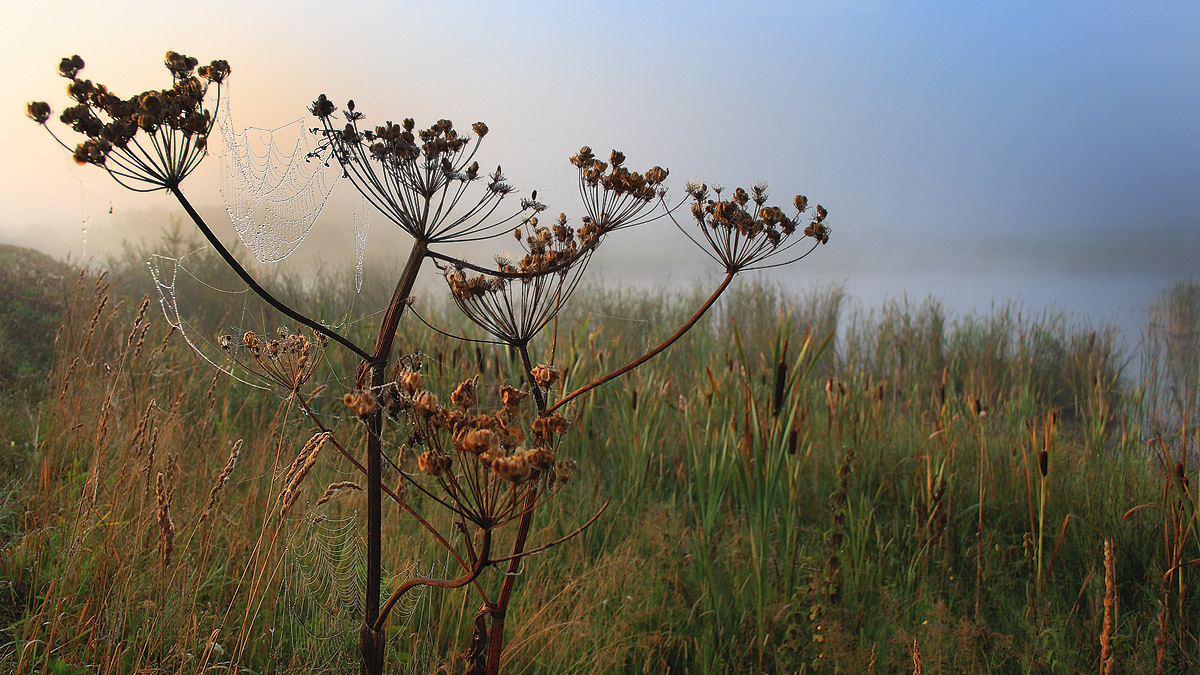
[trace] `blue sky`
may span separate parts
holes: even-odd
[[[935,292],[912,275],[934,269],[947,278],[986,270],[996,278],[982,292],[1004,297],[1004,278],[1057,267],[1074,274],[1146,274],[1165,279],[1200,269],[1185,252],[1200,226],[1200,93],[1200,6],[1195,3],[1039,2],[983,3],[808,2],[674,3],[357,3],[341,9],[331,3],[205,3],[183,16],[161,4],[134,2],[117,9],[78,3],[23,3],[11,9],[0,49],[5,79],[0,128],[16,155],[3,165],[7,207],[0,219],[0,241],[40,246],[59,255],[81,252],[80,220],[90,218],[89,253],[117,249],[121,236],[140,236],[173,210],[171,201],[122,193],[96,170],[79,169],[22,115],[25,101],[46,98],[58,110],[66,99],[53,69],[59,56],[79,52],[90,64],[85,74],[126,93],[165,83],[160,56],[167,48],[233,63],[232,108],[239,126],[274,127],[301,116],[306,103],[323,91],[339,102],[353,96],[371,119],[486,120],[491,128],[482,163],[502,163],[516,186],[538,190],[554,209],[578,214],[567,156],[583,144],[624,150],[634,166],[661,164],[670,168],[677,189],[688,178],[733,185],[767,180],[781,201],[800,191],[830,208],[834,240],[803,273],[854,281],[857,275],[892,274],[892,288]],[[677,234],[647,232],[628,250],[632,260],[651,251],[657,265],[681,248]],[[184,185],[193,202],[219,209],[214,161]],[[332,207],[318,228],[320,242],[344,235],[345,216]],[[680,254],[678,277],[700,260]]]

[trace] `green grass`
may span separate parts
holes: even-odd
[[[1104,595],[1103,540],[1115,542],[1119,614],[1111,645],[1123,672],[1153,672],[1160,639],[1164,672],[1182,672],[1200,662],[1195,565],[1171,568],[1198,558],[1195,460],[1178,450],[1198,441],[1191,426],[1148,444],[1146,398],[1120,371],[1125,360],[1110,329],[1073,326],[1056,314],[1031,318],[1003,308],[987,316],[952,317],[936,303],[892,304],[846,317],[836,287],[801,297],[743,278],[711,316],[662,358],[569,407],[573,427],[558,452],[578,460],[581,474],[538,513],[533,544],[564,536],[611,498],[606,514],[583,535],[526,561],[510,612],[506,673],[912,672],[914,644],[925,672],[1059,673],[1098,670]],[[292,515],[270,516],[278,475],[311,433],[298,412],[277,396],[219,377],[166,329],[155,304],[135,322],[141,293],[129,272],[120,284],[66,274],[66,327],[42,373],[31,425],[18,441],[22,458],[0,491],[0,668],[7,672],[221,672],[235,661],[242,672],[354,671],[358,662],[352,639],[320,640],[322,614],[297,615],[321,597],[284,598],[289,546],[302,544],[306,517],[353,518],[366,509],[360,492],[313,507],[326,483],[357,478],[341,457],[326,454]],[[704,289],[658,295],[601,288],[581,290],[561,317],[555,359],[570,388],[625,361],[681,324]],[[409,620],[392,624],[391,662],[415,653],[428,670],[444,661],[456,669],[478,599],[434,589],[422,595]],[[511,380],[519,367],[509,355],[490,346],[445,345],[417,322],[406,321],[399,344],[423,349],[432,386],[448,393],[456,380],[479,370],[488,385]],[[418,559],[422,570],[445,564],[416,526],[393,509],[386,514],[385,562],[394,573]],[[331,347],[316,407],[329,417],[346,418],[340,399],[355,363]],[[174,554],[162,565],[153,480],[158,473],[173,487]],[[276,279],[299,302],[345,308],[347,281],[332,279],[308,288]],[[196,523],[234,440],[242,438],[242,454],[211,518]],[[445,303],[421,301],[422,315],[441,328],[469,331]],[[409,500],[446,533],[453,525],[417,493]],[[345,418],[338,430],[353,448],[361,430]],[[217,323],[225,310],[205,304],[200,314]],[[1037,466],[1043,448],[1050,458],[1044,478]],[[501,574],[489,570],[482,582],[498,585]],[[37,329],[52,343],[56,324]],[[1174,477],[1177,460],[1189,487]]]

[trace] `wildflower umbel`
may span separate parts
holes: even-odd
[[[754,185],[749,192],[737,187],[728,199],[721,199],[723,190],[718,187],[710,191],[707,185],[691,183],[686,188],[691,201],[691,213],[699,227],[704,244],[676,222],[680,230],[730,273],[786,265],[804,258],[818,245],[828,243],[829,229],[824,223],[828,214],[823,206],[817,205],[810,211],[807,197],[799,195],[793,199],[794,215],[789,216],[781,207],[767,205],[767,190],[765,185]],[[815,241],[797,255],[793,250],[809,237]],[[800,229],[803,219],[808,219],[807,225]]]
[[[521,213],[536,208],[536,201],[524,200],[520,211],[492,220],[503,199],[514,191],[499,166],[492,173],[482,173],[475,155],[489,128],[482,122],[473,123],[469,132],[460,132],[450,120],[442,119],[425,129],[417,130],[413,118],[362,129],[359,124],[365,117],[350,100],[343,111],[344,127],[335,123],[336,106],[322,93],[309,109],[322,125],[312,131],[322,137],[322,145],[312,156],[331,154],[364,198],[389,219],[415,238],[428,243],[477,240],[495,236],[521,218]],[[483,194],[470,206],[464,201],[471,183],[484,182]]]
[[[807,255],[799,240],[828,241],[825,210],[797,196],[794,216],[767,205],[765,187],[735,191],[729,200],[701,185],[687,189],[702,235],[689,237],[725,266],[726,277],[693,316],[656,347],[567,394],[555,382],[571,379],[556,369],[553,346],[545,363],[533,358],[530,347],[571,296],[598,245],[611,233],[674,213],[665,203],[667,170],[655,166],[641,173],[628,169],[624,153],[613,150],[603,162],[586,146],[572,157],[585,212],[575,228],[564,214],[544,225],[536,191],[515,205],[507,198],[515,192],[501,170],[482,172],[476,155],[489,128],[480,121],[463,130],[444,118],[421,130],[412,119],[368,125],[352,100],[340,111],[323,93],[311,105],[321,142],[309,159],[334,160],[368,202],[415,239],[369,348],[272,296],[234,256],[184,196],[179,184],[204,156],[214,118],[203,102],[212,84],[219,92],[231,69],[223,60],[199,67],[198,60],[169,51],[165,60],[173,86],[122,99],[78,76],[84,64],[76,55],[59,64],[74,103],[60,118],[86,139],[71,151],[78,162],[98,165],[130,190],[169,190],[225,262],[253,292],[289,319],[313,331],[313,338],[284,331],[272,339],[252,333],[219,336],[218,344],[234,360],[288,393],[318,429],[283,472],[275,506],[284,517],[297,501],[324,445],[331,445],[366,476],[362,484],[344,480],[330,485],[316,502],[322,505],[344,489],[366,492],[367,558],[360,643],[363,673],[383,673],[388,613],[407,592],[422,585],[450,589],[471,585],[483,597],[466,657],[470,672],[498,673],[503,655],[505,614],[523,559],[573,538],[601,517],[608,502],[573,533],[534,548],[527,547],[534,511],[578,470],[574,460],[559,457],[559,439],[570,424],[554,411],[585,393],[644,364],[691,330],[741,270],[774,266]],[[473,376],[438,396],[420,371],[419,351],[394,361],[395,341],[418,276],[429,260],[443,273],[456,303],[471,319],[512,348],[521,361],[524,390],[509,386],[492,388]],[[397,586],[382,604],[383,497],[385,493],[439,543],[462,569],[457,578],[414,577]],[[342,401],[365,428],[365,462],[359,462],[299,392],[320,366],[328,339],[343,346],[361,360]],[[492,269],[443,253],[441,244],[489,239],[512,231],[525,252],[516,259],[497,257]],[[169,514],[173,469],[156,477],[165,563],[174,537]],[[463,552],[417,510],[435,504],[448,510],[465,536]],[[518,519],[510,556],[492,554],[494,529]],[[497,595],[490,592],[481,572],[508,563]],[[27,115],[44,127],[53,113],[47,103],[29,103]],[[399,460],[384,449],[385,432],[405,433]],[[236,446],[205,507],[211,509],[237,458]],[[394,469],[405,490],[389,490],[382,479],[385,461]],[[537,410],[523,413],[526,398],[532,398]],[[158,429],[150,428],[151,455]],[[409,501],[405,493],[429,498]]]
[[[444,272],[453,299],[466,316],[493,336],[510,345],[524,345],[553,319],[574,291],[586,268],[598,240],[598,234],[577,231],[568,226],[565,214],[561,214],[551,227],[540,225],[536,216],[513,232],[527,252],[515,263],[500,256],[496,258],[497,268],[503,275],[483,275],[469,276],[463,268],[450,267]]]
[[[464,381],[450,394],[450,406],[442,406],[436,394],[422,388],[424,379],[406,365],[394,371],[383,395],[384,410],[391,416],[411,423],[411,442],[417,450],[417,467],[436,487],[426,487],[413,476],[408,476],[415,486],[466,520],[484,528],[493,528],[521,516],[528,510],[527,497],[537,494],[543,480],[547,486],[566,481],[573,469],[559,476],[556,450],[557,436],[567,430],[567,420],[557,415],[537,416],[527,430],[521,420],[523,392],[503,385],[499,390],[499,407],[491,410],[479,406],[477,377]]]
[[[238,342],[231,334],[218,336],[218,344],[227,355],[244,368],[261,376],[290,393],[297,392],[312,376],[323,361],[325,349],[328,343],[328,337],[314,331],[312,337],[290,331],[282,327],[276,330],[277,338],[265,340],[252,331],[246,331]]]
[[[624,166],[626,159],[624,153],[613,149],[607,163],[597,158],[590,147],[584,145],[578,153],[570,158],[571,163],[578,168],[578,186],[587,214],[584,218],[584,230],[595,228],[597,233],[602,234],[637,225],[655,219],[646,216],[645,212],[655,199],[665,196],[663,184],[670,172],[656,165],[643,173],[633,172]]]
[[[206,153],[208,138],[215,120],[203,103],[210,87],[216,85],[219,103],[220,87],[230,72],[229,63],[220,59],[199,68],[197,59],[168,51],[163,62],[174,80],[171,87],[159,90],[149,90],[126,99],[111,93],[106,86],[78,77],[85,63],[78,55],[61,59],[58,73],[70,81],[66,91],[75,104],[63,110],[58,119],[86,138],[72,149],[50,130],[47,123],[53,112],[47,103],[39,101],[28,103],[27,116],[46,128],[59,143],[72,152],[76,163],[99,165],[124,187],[138,192],[175,188],[197,166]]]

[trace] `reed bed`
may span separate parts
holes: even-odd
[[[721,310],[664,356],[616,386],[594,390],[573,415],[568,454],[578,460],[579,476],[534,520],[531,542],[562,538],[611,497],[611,507],[585,534],[538,554],[513,602],[505,673],[925,672],[1184,672],[1200,663],[1200,600],[1192,587],[1199,557],[1194,419],[1163,430],[1112,331],[1006,307],[984,316],[952,317],[934,300],[851,312],[836,286],[798,297],[761,282],[731,290],[737,320]],[[330,607],[292,587],[297,552],[321,526],[360,519],[365,500],[344,460],[307,427],[294,403],[213,375],[143,297],[139,282],[88,272],[68,282],[64,323],[40,400],[11,400],[36,421],[12,440],[13,468],[0,490],[0,671],[20,673],[350,672],[359,667],[351,612],[341,618],[351,633],[324,632]],[[594,287],[581,289],[559,319],[556,358],[567,391],[656,340],[695,302],[688,296]],[[409,608],[388,649],[400,672],[431,672],[456,659],[474,613],[460,595],[427,593]],[[503,350],[461,345],[426,356],[428,377],[454,383],[470,372],[510,374],[520,368]],[[409,519],[389,519],[384,558],[391,573],[442,566]],[[315,373],[312,406],[344,411],[337,366]],[[289,290],[338,307],[347,303],[345,279]],[[442,329],[467,332],[448,304],[422,300],[422,317]],[[433,344],[422,325],[411,321],[398,338],[404,344]],[[219,306],[198,308],[219,322]]]

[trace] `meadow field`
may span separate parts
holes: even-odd
[[[1111,328],[1075,324],[1058,314],[1002,308],[983,316],[951,316],[933,299],[853,311],[837,286],[791,296],[762,278],[746,274],[695,329],[660,358],[575,405],[558,453],[575,459],[579,473],[536,513],[530,542],[553,541],[579,527],[609,499],[605,513],[581,535],[524,560],[509,613],[505,673],[1180,673],[1200,666],[1200,593],[1191,588],[1200,559],[1197,506],[1197,285],[1184,283],[1165,293],[1140,347],[1122,347]],[[8,246],[0,263],[0,366],[0,671],[14,673],[356,673],[363,570],[363,491],[326,487],[360,479],[352,466],[332,451],[321,455],[289,510],[277,508],[291,465],[313,432],[292,400],[221,375],[168,326],[137,250],[102,270],[78,270]],[[554,359],[568,391],[664,338],[707,294],[707,289],[650,292],[597,285],[581,288],[557,321]],[[461,591],[432,588],[407,600],[389,627],[389,673],[458,672],[476,601]],[[405,320],[397,342],[402,353],[419,349],[430,388],[448,391],[476,372],[485,387],[519,379],[520,364],[505,349],[446,342],[418,321]],[[454,572],[415,522],[393,506],[384,521],[385,589],[415,574]],[[307,397],[352,440],[364,432],[341,400],[356,365],[348,353],[328,347]],[[356,300],[352,282],[333,274],[307,283],[276,275],[272,287],[304,308],[383,304],[370,276]],[[239,300],[237,317],[218,296],[188,308],[206,340],[231,323],[266,334],[287,323]],[[435,294],[417,303],[423,318],[446,331],[471,333],[453,305]],[[455,533],[451,519],[429,508],[434,527]],[[402,495],[419,512],[430,498],[410,489]],[[399,465],[413,467],[411,451],[388,447]],[[505,571],[489,568],[480,579],[493,584]]]

